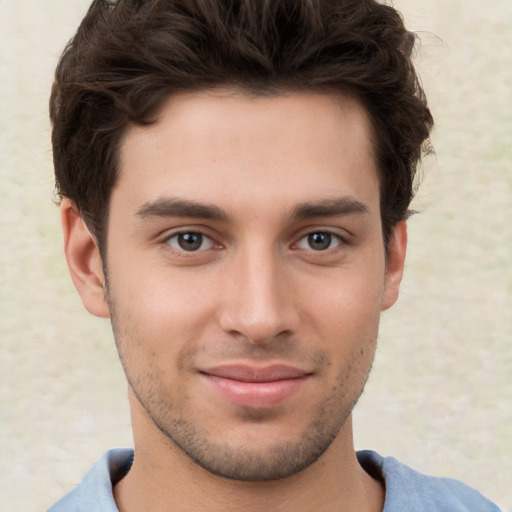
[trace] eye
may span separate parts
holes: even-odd
[[[325,251],[333,248],[341,244],[343,241],[341,237],[332,233],[324,231],[319,231],[317,232],[309,233],[309,234],[301,238],[297,244],[297,248],[316,251]]]
[[[207,236],[199,232],[194,232],[183,232],[177,233],[169,237],[166,241],[174,249],[178,251],[195,252],[208,249],[214,246],[213,240]]]

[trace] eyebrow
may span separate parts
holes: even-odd
[[[195,201],[172,198],[158,198],[158,199],[146,202],[142,206],[136,213],[136,216],[143,219],[177,217],[184,217],[225,221],[229,220],[228,214],[218,207],[214,205],[200,203]],[[311,218],[330,217],[344,215],[361,214],[365,214],[369,212],[368,206],[351,197],[341,197],[343,198],[329,199],[313,202],[306,202],[298,205],[292,210],[291,219],[296,220],[302,220]]]
[[[229,218],[226,213],[217,206],[200,203],[194,201],[171,198],[160,198],[155,200],[149,201],[143,204],[141,208],[136,212],[136,216],[144,219],[174,217],[186,217],[202,219],[208,219],[225,221]]]
[[[329,217],[344,215],[361,214],[365,214],[369,213],[369,208],[363,203],[351,197],[344,197],[340,198],[323,200],[318,202],[308,202],[298,205],[292,212],[292,219],[301,220],[312,218]]]

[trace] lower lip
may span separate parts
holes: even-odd
[[[256,408],[268,408],[278,405],[299,391],[299,390],[308,378],[308,376],[297,378],[266,382],[247,382],[234,380],[211,375],[204,375],[209,382],[219,394],[237,406]]]

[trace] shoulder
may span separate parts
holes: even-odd
[[[413,510],[417,512],[500,512],[499,508],[476,490],[455,479],[434,477],[422,474],[401,463],[393,457],[383,457],[372,451],[362,451],[357,454],[360,464],[368,473],[384,482],[386,490],[385,506],[383,512],[409,512]]]
[[[113,487],[129,470],[133,461],[133,449],[117,448],[109,450],[101,455],[86,473],[82,481],[50,508],[47,512],[117,512],[112,491]]]

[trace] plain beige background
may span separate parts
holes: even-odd
[[[422,31],[422,44],[417,59],[437,123],[433,141],[438,155],[425,161],[423,186],[414,207],[422,212],[410,219],[410,244],[406,274],[399,305],[384,315],[377,358],[373,374],[355,414],[357,448],[373,448],[385,455],[392,455],[422,471],[462,479],[499,503],[505,510],[512,511],[512,29],[512,2],[508,0],[395,0],[411,28]],[[46,104],[57,58],[84,13],[89,0],[0,0],[0,170],[1,174],[0,291],[0,511],[42,511],[80,480],[84,472],[103,450],[132,443],[124,380],[107,322],[90,317],[82,307],[68,277],[62,253],[57,207],[52,204],[52,172]]]

